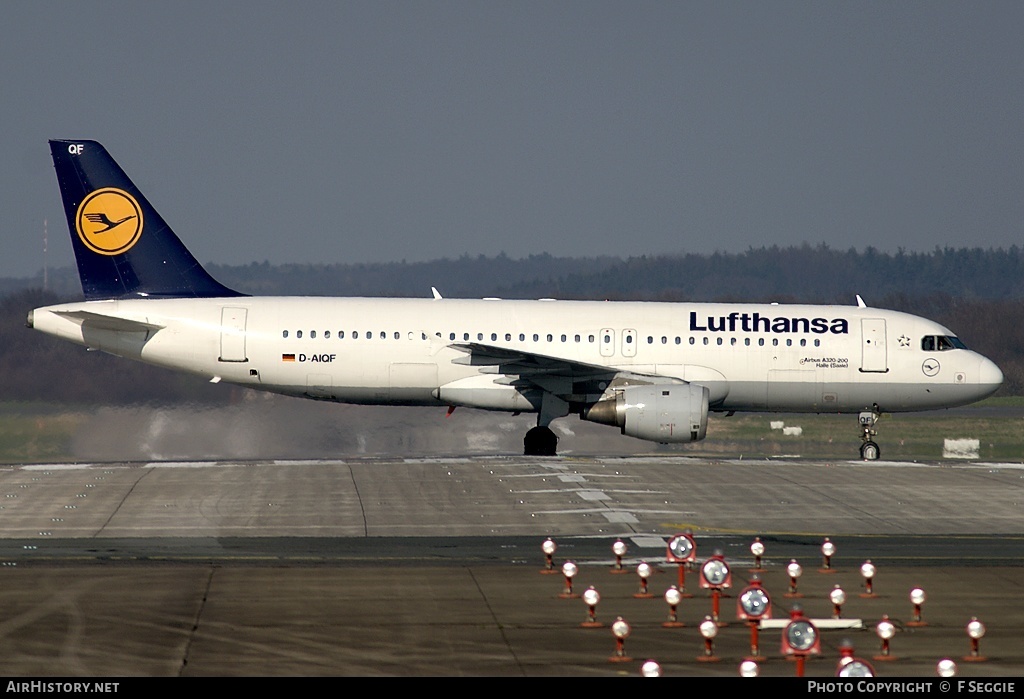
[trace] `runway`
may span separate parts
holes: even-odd
[[[821,654],[807,661],[806,676],[832,676],[843,640],[867,656],[880,653],[875,624],[887,613],[899,626],[889,656],[875,661],[878,676],[935,676],[939,658],[954,658],[960,676],[1009,677],[1024,675],[1019,599],[1024,585],[1022,464],[948,460],[930,463],[693,458],[655,455],[631,457],[533,457],[371,458],[291,461],[40,464],[0,468],[0,605],[0,673],[9,676],[109,677],[114,676],[639,676],[642,661],[656,659],[666,676],[738,676],[739,663],[751,652],[751,629],[736,618],[736,594],[749,584],[756,562],[749,548],[755,536],[767,545],[758,575],[772,596],[775,619],[785,618],[795,605],[823,624]],[[713,611],[714,596],[699,585],[699,563],[719,552],[731,567],[732,585],[718,601],[720,630],[710,659],[697,625]],[[778,630],[763,630],[761,676],[794,676],[794,663],[782,658]],[[666,559],[666,540],[690,530],[697,545],[697,567],[682,567]],[[848,597],[840,618],[861,621],[861,628],[836,629],[829,594],[839,584]],[[670,610],[662,595],[673,584],[690,594],[677,608],[682,627],[665,627]],[[589,611],[578,595],[592,585],[600,594],[594,628],[583,627]],[[609,624],[620,615],[632,626],[620,659]],[[912,626],[911,587],[925,588],[924,626]],[[974,659],[965,625],[975,615],[987,626]],[[878,568],[870,596],[859,566],[868,559]],[[643,561],[654,570],[644,597],[636,567]],[[786,566],[794,559],[803,567],[792,596]],[[550,573],[540,544],[549,536],[557,544]],[[628,546],[619,573],[611,545],[620,538]],[[577,563],[579,575],[568,582],[559,570],[566,559]],[[825,567],[820,547],[827,536],[838,550]]]

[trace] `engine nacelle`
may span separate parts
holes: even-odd
[[[663,443],[683,443],[701,440],[706,436],[709,399],[709,389],[692,383],[629,386],[617,391],[614,399],[600,401],[581,413],[581,417],[586,420],[620,427],[622,434],[645,440]]]

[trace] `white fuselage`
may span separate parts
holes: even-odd
[[[967,349],[925,350],[923,337],[952,337],[951,331],[929,320],[899,312],[865,307],[760,304],[293,297],[240,297],[220,299],[140,299],[82,302],[35,309],[31,323],[36,329],[95,349],[216,380],[284,394],[351,403],[407,405],[457,405],[504,410],[537,410],[496,363],[466,361],[482,347],[510,356],[520,352],[531,358],[618,371],[666,381],[706,385],[712,411],[856,412],[861,410],[914,411],[968,404],[993,393],[1003,381],[1001,372],[989,359]],[[576,399],[594,401],[602,395],[589,393]]]

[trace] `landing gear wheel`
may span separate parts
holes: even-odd
[[[880,450],[878,445],[872,441],[867,441],[862,444],[860,450],[861,458],[866,461],[871,461],[878,460],[880,455]]]
[[[863,461],[871,461],[878,460],[880,453],[879,446],[871,439],[878,433],[875,429],[875,425],[881,414],[876,403],[872,411],[861,411],[859,416],[862,444],[860,448],[860,454]]]
[[[551,429],[547,427],[538,426],[531,429],[527,432],[524,438],[524,455],[529,456],[556,456],[558,439]]]

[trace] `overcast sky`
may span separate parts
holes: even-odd
[[[91,138],[104,144],[202,263],[360,262],[547,253],[564,256],[739,252],[751,246],[817,244],[840,248],[929,251],[937,246],[1005,248],[1024,240],[1024,2],[770,2],[432,1],[414,2],[88,2],[11,0],[0,10],[0,200],[4,246],[0,276],[29,276],[42,268],[44,219],[48,228],[48,266],[72,265],[72,253],[46,140],[53,138]]]

